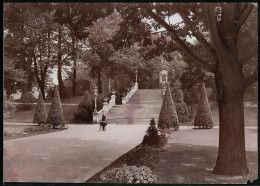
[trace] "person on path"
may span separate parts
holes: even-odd
[[[105,131],[105,128],[107,124],[107,119],[105,115],[104,114],[103,112],[102,117],[102,118],[100,122],[100,131],[102,126],[102,130]]]

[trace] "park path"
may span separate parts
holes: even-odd
[[[126,105],[117,106],[110,111],[108,115],[108,126],[106,131],[101,132],[98,125],[69,125],[68,130],[16,139],[4,141],[4,181],[11,182],[83,182],[110,164],[122,155],[141,143],[147,129],[151,116],[157,120],[159,115],[162,99],[160,94],[160,90],[138,90],[129,101]]]
[[[62,131],[28,137],[4,141],[4,181],[9,182],[83,182],[110,164],[122,155],[136,146],[141,142],[147,128],[147,125],[118,125],[110,124],[105,132],[99,130],[99,125],[69,125],[69,129]]]

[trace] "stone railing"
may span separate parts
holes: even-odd
[[[109,102],[106,102],[106,100],[103,104],[103,108],[99,111],[97,112],[93,112],[93,123],[98,123],[102,117],[102,113],[104,113],[106,115],[111,108],[115,105],[115,100],[116,96],[114,94],[110,96],[112,97],[111,98]]]
[[[135,83],[135,84],[128,92],[126,96],[122,98],[122,104],[126,104],[132,96],[138,89],[138,83]]]

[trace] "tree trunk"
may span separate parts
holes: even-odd
[[[109,68],[107,66],[103,66],[101,75],[102,79],[102,96],[105,97],[109,92]]]
[[[232,176],[244,175],[248,174],[248,170],[245,151],[245,142],[244,119],[244,90],[245,90],[242,79],[242,72],[237,67],[235,68],[233,63],[227,59],[222,61],[220,72],[215,74],[215,78],[218,92],[219,104],[219,120],[220,124],[219,133],[219,145],[218,156],[216,164],[213,171],[213,174],[216,174]]]
[[[65,97],[64,96],[63,90],[64,90],[63,82],[62,77],[62,59],[61,44],[61,37],[62,35],[61,26],[59,26],[58,33],[58,57],[57,55],[58,61],[58,68],[57,75],[59,87],[59,93],[61,98]]]
[[[25,69],[25,55],[23,51],[20,53],[20,69],[24,71]],[[22,97],[27,91],[28,93],[27,83],[23,81],[22,83],[21,81],[21,87]]]
[[[43,99],[45,99],[45,85],[44,81],[39,83],[39,88],[40,88]]]
[[[77,66],[76,62],[76,58],[75,47],[75,42],[77,42],[73,36],[72,39],[72,48],[73,46],[72,51],[73,49],[72,54],[72,56],[74,65],[73,70],[72,85],[72,95],[73,97],[76,96],[77,93],[76,92],[77,89],[76,84],[76,64]]]
[[[98,93],[102,93],[102,83],[101,76],[101,72],[99,69],[97,72],[98,76],[97,74],[97,81]]]

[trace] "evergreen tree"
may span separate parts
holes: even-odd
[[[170,88],[168,84],[166,90],[163,100],[163,103],[161,109],[158,122],[158,128],[162,129],[167,128],[171,128],[173,127],[176,131],[179,127],[179,123],[177,114],[174,103],[172,98]]]
[[[55,86],[55,91],[52,103],[50,110],[48,114],[47,122],[45,123],[52,124],[54,129],[55,127],[56,126],[57,126],[61,124],[64,126],[65,121],[64,120],[63,111],[60,99],[59,92],[58,88],[56,87]]]
[[[206,90],[205,85],[203,82],[201,89],[200,99],[199,102],[195,117],[194,122],[194,126],[201,126],[209,128],[212,128],[213,126],[213,121],[212,114],[210,109],[210,105],[209,104]]]
[[[150,121],[150,125],[147,131],[146,130],[146,135],[144,136],[142,144],[145,145],[154,146],[158,146],[160,142],[160,138],[158,134],[158,130],[157,130],[154,118],[153,117]]]
[[[93,109],[92,104],[91,97],[88,91],[86,91],[84,97],[84,98],[79,104],[77,109],[74,114],[75,120],[81,122],[91,122],[93,119],[92,112],[93,114]]]
[[[39,94],[38,101],[35,113],[33,120],[33,123],[38,123],[39,125],[44,124],[45,124],[48,116],[47,113],[46,109],[42,95],[41,91],[39,91]]]
[[[187,105],[184,101],[184,97],[183,92],[181,88],[181,85],[179,80],[176,80],[172,87],[172,96],[176,109],[176,110],[178,117],[179,122],[187,122],[191,120],[189,118],[190,114]]]

